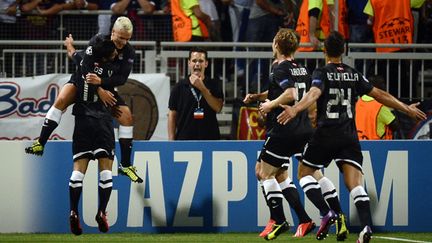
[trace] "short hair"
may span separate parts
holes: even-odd
[[[369,75],[367,79],[373,86],[382,90],[386,90],[385,84],[385,80],[383,76],[379,75]]]
[[[131,20],[127,17],[123,16],[119,16],[114,23],[113,28],[115,30],[122,30],[127,32],[131,34],[132,34],[133,30],[133,26]]]
[[[298,49],[299,45],[299,38],[298,34],[294,30],[286,28],[281,28],[277,33],[275,36],[275,43],[278,45],[277,48],[281,54],[286,55],[290,55],[294,53]]]
[[[326,39],[325,38],[324,45],[327,56],[332,57],[340,57],[344,53],[344,49],[345,43],[344,38],[341,33],[340,33],[336,31],[332,31]]]
[[[198,47],[192,47],[189,51],[189,59],[190,61],[193,52],[203,53],[204,55],[206,60],[207,60],[208,54],[206,50],[202,48]]]
[[[105,58],[107,59],[110,58],[114,51],[115,51],[116,47],[113,41],[109,39],[104,39],[102,38],[98,39],[97,37],[96,41],[92,47],[92,53],[96,59],[100,59]]]

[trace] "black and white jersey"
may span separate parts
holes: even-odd
[[[118,56],[111,62],[113,66],[113,71],[114,69],[113,75],[106,77],[102,77],[102,87],[107,90],[110,90],[116,86],[120,86],[126,83],[127,79],[132,70],[135,57],[135,49],[128,43],[121,49],[117,49]],[[90,38],[89,45],[91,45],[96,42],[96,38],[111,38],[108,36],[102,36],[98,34]],[[82,70],[85,72],[88,72],[92,70]]]
[[[317,123],[318,127],[346,127],[346,125],[353,124],[355,119],[355,104],[359,96],[369,93],[373,87],[361,73],[347,65],[341,63],[339,64],[331,63],[323,67],[317,69],[313,72],[312,79],[312,86],[318,87],[323,92],[317,102]]]
[[[78,53],[73,56],[74,60],[77,61],[82,57],[78,68],[73,76],[75,85],[77,89],[75,100],[75,105],[73,109],[73,115],[85,115],[92,116],[98,118],[107,118],[111,119],[110,111],[105,106],[99,99],[98,92],[97,94],[98,85],[89,84],[85,80],[85,75],[90,72],[92,73],[96,73],[99,77],[103,78],[112,76],[115,68],[110,62],[101,62],[95,59],[92,53],[92,46],[89,46],[84,53]]]
[[[294,61],[286,60],[274,66],[271,74],[270,75],[270,81],[268,93],[268,99],[273,100],[279,97],[286,90],[292,88],[296,90],[297,97],[295,101],[287,105],[292,105],[301,99],[310,87],[311,77],[306,68]],[[308,116],[308,112],[304,111],[298,114],[296,118],[284,125],[279,124],[277,121],[277,117],[283,110],[281,107],[275,108],[267,114],[267,136],[280,137],[293,136],[297,134],[309,133],[312,132],[312,127]]]

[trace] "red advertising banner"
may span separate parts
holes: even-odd
[[[265,140],[265,126],[262,125],[260,119],[262,119],[259,113],[258,108],[254,107],[249,107],[244,106],[240,107],[238,123],[237,130],[237,140]]]

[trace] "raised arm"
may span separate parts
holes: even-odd
[[[382,90],[374,87],[368,94],[369,96],[373,97],[379,102],[387,106],[401,111],[405,113],[411,117],[412,118],[420,120],[425,120],[427,115],[416,107],[420,104],[419,103],[415,103],[410,105],[405,104],[397,99],[389,93]]]

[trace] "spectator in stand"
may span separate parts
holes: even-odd
[[[300,47],[297,51],[309,51],[320,50],[319,47],[320,44],[330,32],[330,17],[328,7],[324,0],[304,0],[301,6],[298,20],[296,30],[300,36],[300,43],[311,43],[313,46],[305,47]]]
[[[99,8],[99,0],[67,0],[63,7],[64,10],[98,10]]]
[[[24,26],[24,27],[20,29],[20,35],[21,39],[25,39],[31,36],[33,40],[52,40],[57,39],[59,35],[58,28],[59,23],[58,22],[59,18],[55,15],[64,9],[65,0],[47,0],[43,1],[39,0],[23,0],[21,3],[21,11],[24,15],[21,20]],[[23,74],[27,76],[40,75],[46,73],[54,72],[54,66],[52,59],[48,59],[47,65],[44,65],[43,54],[33,54],[37,57],[31,56],[26,61],[26,69]],[[33,60],[36,60],[36,66],[35,71],[33,68]]]
[[[245,41],[246,37],[246,33],[250,11],[250,9],[253,3],[253,0],[225,0],[226,3],[229,4],[229,15],[231,24],[232,34],[232,42],[241,42]]]
[[[204,41],[214,34],[214,27],[210,17],[201,10],[200,4],[198,0],[171,0],[172,22],[174,41],[184,42],[193,41]]]
[[[427,0],[423,5],[420,12],[420,17],[419,26],[420,24],[419,31],[419,43],[432,43],[432,0]]]
[[[138,15],[138,11],[141,10],[146,14],[152,14],[156,9],[160,5],[158,0],[117,0],[113,5],[112,3],[111,9],[113,13],[111,20],[112,24],[113,24],[117,17],[122,16],[127,16],[132,22],[134,26],[134,38],[137,40],[145,40],[149,39],[148,37],[149,33],[145,33],[145,24],[142,18]]]
[[[355,108],[356,112],[355,119],[358,136],[359,140],[378,140],[382,139],[386,140],[393,139],[393,133],[398,131],[400,127],[398,120],[392,112],[390,108],[380,103],[373,98],[365,94],[366,95],[361,96],[357,102]],[[385,91],[385,81],[382,76],[374,75],[369,77],[368,78],[369,82],[375,87]]]
[[[347,15],[347,11],[348,13],[347,7],[346,0],[338,0],[338,6],[337,15],[336,13],[335,4],[335,0],[327,0],[328,10],[329,8],[330,23],[331,29],[339,32],[344,36],[345,40],[349,40],[349,32],[347,20],[348,16]],[[336,15],[337,17],[337,28],[335,25],[336,19]]]
[[[279,27],[283,26],[284,18],[287,14],[287,12],[284,3],[278,1],[266,0],[254,0],[251,8],[251,12],[250,12],[246,38],[247,42],[272,42],[274,37],[278,31]],[[268,90],[268,81],[270,65],[270,60],[255,60],[250,63],[249,76],[250,80],[249,93],[255,93],[261,90]],[[262,49],[253,48],[252,50],[257,51]]]
[[[111,19],[112,15],[110,14],[99,14],[98,17],[98,33],[102,35],[109,35],[111,32]],[[112,7],[116,0],[104,0],[100,2],[99,5],[100,10],[111,10]]]
[[[17,18],[20,14],[20,7],[15,0],[0,0],[0,10],[5,12],[0,14],[0,28],[1,30],[0,35],[0,39],[5,40],[9,39],[10,40],[14,40],[19,39],[17,25],[16,27]],[[11,73],[11,65],[4,65],[5,69],[0,69],[0,78],[8,77],[6,76]]]
[[[369,16],[363,12],[363,10],[368,0],[346,0],[347,8],[348,11],[347,18],[349,29],[349,43],[372,43],[373,41],[372,31],[370,26],[367,22]],[[368,68],[369,64],[364,65],[365,61],[361,60],[356,60],[355,65],[356,69],[366,74],[368,73]],[[350,48],[350,51],[357,52],[363,52],[372,51],[374,50],[362,48]]]
[[[221,25],[217,9],[213,1],[214,0],[199,0],[200,7],[203,12],[209,16],[212,22],[214,34],[215,35],[211,36],[211,41],[222,41],[221,34]]]
[[[5,11],[2,13],[0,13],[0,24],[1,34],[0,38],[4,40],[5,39],[17,39],[17,28],[16,24],[17,18],[20,14],[20,7],[16,2],[18,1],[14,0],[1,0],[0,3],[0,11]]]

